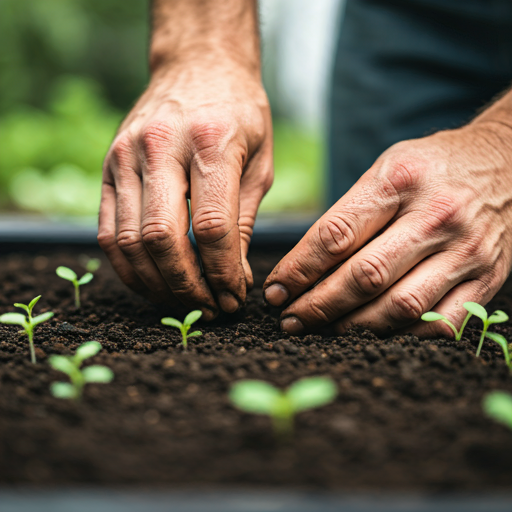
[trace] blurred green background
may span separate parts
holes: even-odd
[[[102,160],[121,120],[147,84],[148,2],[143,0],[0,0],[0,209],[5,212],[25,211],[70,216],[96,215],[99,203]],[[322,204],[324,147],[321,127],[305,126],[290,117],[280,107],[269,83],[268,88],[274,113],[276,179],[274,186],[263,202],[262,210],[273,212],[291,211],[311,212],[321,210]],[[266,70],[264,75],[269,82],[273,80],[273,73]],[[270,43],[263,48],[268,53],[275,51]]]

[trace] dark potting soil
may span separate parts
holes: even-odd
[[[75,253],[41,254],[12,254],[0,257],[0,312],[13,311],[12,302],[28,303],[35,295],[43,294],[34,313],[53,310],[56,317],[36,329],[37,365],[30,364],[26,337],[17,335],[17,327],[0,325],[0,484],[36,484],[53,485],[104,484],[242,486],[279,486],[352,490],[471,490],[510,489],[512,478],[512,432],[482,415],[481,402],[485,393],[492,389],[512,390],[512,380],[497,346],[486,341],[481,359],[474,356],[479,332],[476,321],[461,341],[433,340],[422,341],[411,335],[380,339],[368,332],[336,337],[314,335],[293,338],[278,331],[278,310],[266,306],[261,299],[261,283],[282,254],[257,252],[251,257],[257,283],[242,311],[199,326],[205,335],[192,339],[188,353],[183,352],[178,331],[160,324],[160,317],[185,313],[154,306],[124,289],[106,262],[91,283],[82,288],[82,310],[73,307],[72,285],[54,275],[57,265],[67,265],[82,273]],[[273,439],[269,418],[241,413],[230,405],[227,395],[231,383],[248,378],[263,379],[283,388],[302,376],[330,375],[338,384],[339,396],[333,404],[297,415],[294,439],[284,444]],[[87,385],[82,402],[60,400],[49,395],[50,382],[67,378],[47,365],[48,354],[71,354],[80,343],[95,339],[105,347],[92,362],[109,366],[115,373],[114,383]],[[512,312],[512,300],[507,285],[491,306]],[[494,328],[512,340],[512,328],[508,325]]]

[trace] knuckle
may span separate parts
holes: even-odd
[[[105,165],[109,159],[112,158],[118,166],[122,166],[129,165],[133,151],[133,147],[131,139],[126,135],[119,135],[115,140],[112,145],[110,153],[107,156],[105,160]]]
[[[141,235],[138,231],[132,230],[122,230],[117,234],[116,241],[118,247],[125,253],[132,253],[139,250],[142,243],[142,239]]]
[[[332,256],[339,256],[355,243],[356,237],[353,224],[347,221],[347,218],[342,218],[339,216],[331,216],[327,218],[319,220],[318,233],[322,250]]]
[[[168,147],[174,133],[172,129],[168,124],[161,122],[155,122],[149,124],[143,128],[140,135],[140,139],[143,151],[147,157],[147,155],[157,155],[162,152],[163,149]]]
[[[355,262],[351,265],[352,279],[359,293],[363,295],[373,295],[377,293],[385,287],[388,281],[389,273],[385,263],[380,258],[375,255],[368,255],[365,259],[361,259]]]
[[[419,320],[426,309],[418,294],[408,291],[400,291],[391,295],[391,307],[390,314],[392,318],[398,321],[414,321]]]
[[[289,263],[289,267],[286,273],[286,278],[287,282],[293,286],[294,288],[301,289],[308,287],[311,283],[313,277],[315,277],[313,269],[305,266],[306,264],[296,260]]]
[[[196,213],[192,220],[192,225],[195,238],[198,242],[206,245],[216,243],[228,235],[232,228],[229,224],[229,220],[226,214],[216,211],[215,212],[209,211]]]
[[[329,309],[323,300],[318,297],[314,296],[309,299],[308,305],[310,316],[314,319],[314,323],[330,323],[332,320]]]
[[[142,242],[152,254],[158,254],[166,252],[173,248],[173,233],[171,227],[165,224],[158,222],[151,222],[143,226],[141,232]]]
[[[219,153],[219,147],[223,142],[226,136],[230,132],[230,127],[225,123],[219,120],[209,119],[199,119],[192,122],[189,129],[191,140],[195,151],[203,156],[203,158],[217,156]]]
[[[429,201],[427,214],[424,219],[424,228],[427,234],[434,234],[441,230],[454,229],[458,229],[462,224],[462,209],[454,197],[449,195],[438,195]]]
[[[412,189],[418,184],[422,173],[420,167],[417,162],[403,160],[401,159],[393,159],[391,162],[387,172],[387,178],[395,190],[399,193]]]
[[[103,251],[108,252],[115,244],[115,236],[113,232],[100,230],[97,236],[97,240],[100,247]]]

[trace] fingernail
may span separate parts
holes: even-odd
[[[287,289],[283,285],[276,283],[268,287],[265,291],[265,299],[270,305],[278,307],[285,303],[289,297],[289,293]]]
[[[220,307],[221,305],[222,310],[228,313],[232,313],[236,312],[239,308],[239,303],[237,299],[230,293],[226,291],[223,291],[218,294],[218,299]]]
[[[298,334],[303,333],[304,327],[301,321],[297,317],[291,316],[284,318],[281,322],[281,329],[291,334]]]

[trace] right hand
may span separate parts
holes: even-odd
[[[120,127],[104,162],[98,241],[124,283],[137,292],[156,302],[181,303],[191,309],[201,309],[206,320],[214,318],[220,309],[233,313],[246,298],[246,290],[254,284],[247,253],[258,206],[271,185],[273,177],[271,116],[267,98],[259,79],[234,64],[217,64],[207,61],[176,65],[171,69],[154,75],[149,86]],[[200,255],[203,272],[187,235],[189,228],[189,209],[187,199],[190,199],[192,227]]]

